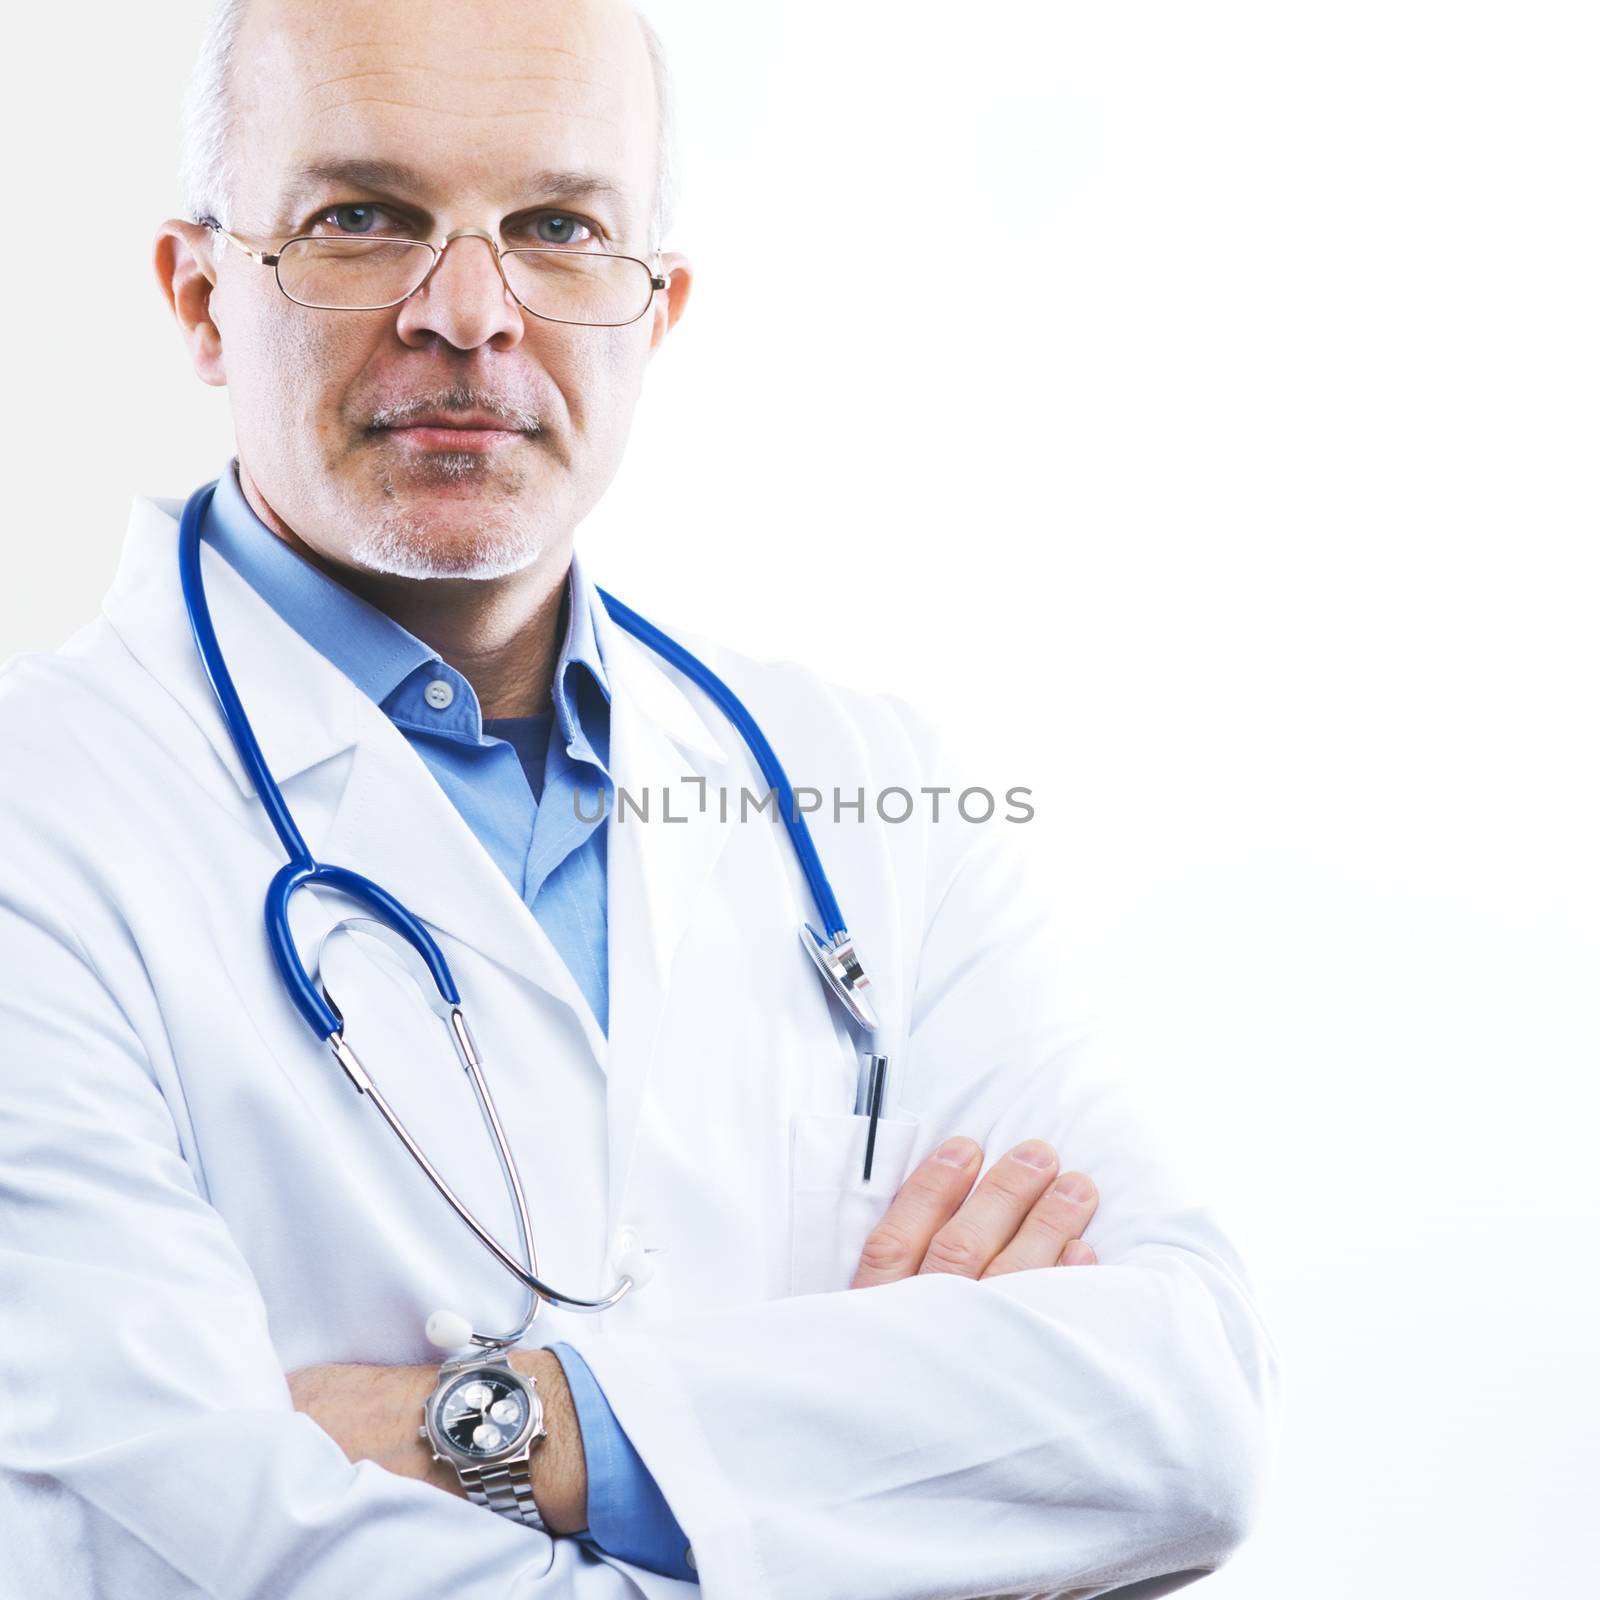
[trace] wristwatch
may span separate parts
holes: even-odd
[[[420,1436],[430,1444],[434,1459],[452,1464],[470,1500],[548,1533],[532,1494],[530,1456],[548,1433],[535,1379],[514,1371],[507,1356],[476,1351],[442,1365],[438,1380],[424,1407]]]

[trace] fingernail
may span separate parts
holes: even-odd
[[[1069,1242],[1061,1258],[1062,1264],[1069,1265],[1079,1265],[1094,1264],[1097,1259],[1093,1250],[1080,1239]]]
[[[962,1169],[969,1164],[976,1148],[973,1141],[964,1137],[956,1137],[948,1140],[937,1149],[935,1158],[938,1163]]]
[[[1053,1186],[1054,1192],[1076,1203],[1086,1203],[1094,1197],[1094,1189],[1092,1183],[1082,1174],[1068,1174],[1062,1176]]]
[[[1012,1159],[1036,1169],[1047,1169],[1055,1164],[1056,1158],[1055,1153],[1051,1146],[1041,1141],[1028,1141],[1012,1150],[1010,1154]]]

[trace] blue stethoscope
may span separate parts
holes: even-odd
[[[611,1257],[616,1284],[598,1300],[564,1295],[541,1281],[523,1185],[488,1089],[452,974],[436,942],[420,921],[381,885],[344,867],[317,862],[308,848],[266,763],[226,665],[205,596],[201,566],[201,528],[217,483],[199,487],[184,504],[179,531],[179,566],[186,609],[198,652],[241,760],[289,858],[267,887],[264,909],[268,942],[288,994],[319,1039],[324,1040],[358,1092],[367,1096],[434,1186],[494,1258],[529,1291],[525,1314],[519,1327],[502,1335],[479,1334],[459,1312],[437,1311],[426,1321],[428,1339],[446,1350],[473,1344],[493,1350],[513,1345],[528,1331],[543,1301],[590,1313],[607,1310],[648,1279],[652,1268],[638,1236],[625,1228]],[[321,951],[334,934],[347,931],[374,939],[383,953],[417,983],[430,1009],[444,1021],[489,1130],[514,1208],[521,1245],[520,1262],[482,1225],[425,1155],[344,1038],[343,1017],[321,977]],[[878,1023],[865,991],[870,987],[787,775],[755,720],[724,682],[696,657],[604,590],[598,591],[612,620],[695,682],[719,707],[741,735],[778,798],[783,821],[824,927],[802,922],[801,940],[827,984],[854,1022],[870,1034]],[[289,931],[288,904],[295,891],[316,884],[361,904],[372,915],[342,920],[321,942],[315,980],[307,972]],[[868,1160],[881,1102],[886,1058],[874,1055],[872,1074]]]

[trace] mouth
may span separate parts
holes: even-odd
[[[503,419],[484,413],[455,414],[451,413],[426,413],[398,425],[385,426],[377,429],[411,450],[486,453],[532,435],[532,430],[510,426]]]

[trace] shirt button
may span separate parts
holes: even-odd
[[[691,1546],[687,1546],[684,1553],[684,1562],[691,1571],[697,1571],[697,1563]]]
[[[428,683],[424,691],[424,697],[428,705],[434,709],[442,711],[451,705],[455,696],[455,691],[450,683],[443,679],[436,679]]]

